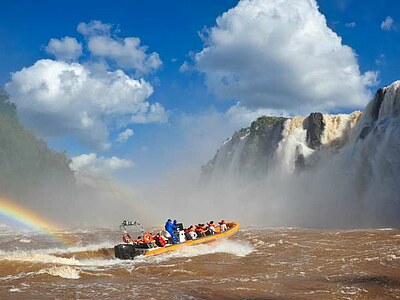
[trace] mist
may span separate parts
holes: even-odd
[[[307,125],[315,114],[308,117],[285,118],[265,117],[253,122],[251,127],[236,132],[231,139],[225,140],[213,159],[208,162],[220,143],[240,125],[213,111],[195,118],[184,118],[180,125],[186,138],[180,147],[170,145],[171,168],[145,183],[132,181],[128,184],[121,182],[109,175],[70,170],[70,161],[64,156],[45,149],[44,144],[30,135],[31,145],[25,149],[26,153],[39,153],[37,157],[29,157],[22,159],[20,155],[10,161],[23,161],[8,165],[8,173],[14,173],[8,180],[2,179],[2,195],[15,200],[66,227],[117,227],[123,219],[139,220],[145,227],[162,226],[167,218],[180,220],[186,225],[213,220],[236,220],[246,225],[269,226],[293,226],[317,228],[343,228],[398,227],[400,208],[399,198],[400,158],[399,86],[398,82],[388,87],[380,90],[363,113],[357,112],[347,115],[321,115],[321,127],[312,128]],[[38,166],[31,164],[27,173],[26,161],[39,161]],[[41,143],[42,150],[36,152],[36,143]],[[47,161],[47,167],[43,167],[43,161]]]
[[[209,162],[212,169],[202,173],[199,168],[172,171],[162,180],[141,191],[140,197],[147,202],[155,205],[161,218],[176,218],[185,222],[192,223],[223,219],[236,220],[247,225],[270,226],[294,226],[314,228],[350,228],[399,227],[400,203],[399,196],[400,160],[400,125],[398,111],[400,94],[398,82],[379,91],[363,113],[357,112],[347,115],[322,115],[324,125],[319,146],[310,146],[306,123],[308,119],[302,117],[289,119],[283,118],[267,130],[263,153],[255,152],[249,153],[250,131],[237,132],[232,139],[223,143],[213,160]],[[281,135],[275,135],[279,126],[283,126]]]

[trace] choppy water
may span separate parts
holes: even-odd
[[[279,228],[244,228],[232,239],[211,245],[200,245],[185,248],[173,253],[150,257],[141,257],[133,261],[122,261],[114,258],[112,248],[120,239],[120,234],[117,230],[101,229],[60,232],[60,237],[69,237],[72,245],[68,247],[46,236],[26,232],[17,234],[5,228],[0,228],[0,298],[72,298],[196,299],[367,299],[400,298],[400,230],[362,230],[344,231]]]

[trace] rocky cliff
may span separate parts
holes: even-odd
[[[286,172],[302,171],[305,167],[316,163],[320,152],[336,152],[343,147],[348,140],[351,130],[360,118],[361,112],[357,111],[347,115],[342,114],[334,115],[324,114],[317,112],[312,113],[307,117],[286,118],[282,117],[263,116],[254,121],[249,128],[244,128],[237,132],[221,146],[214,158],[202,167],[203,178],[207,180],[217,180],[217,178],[230,177],[242,178],[247,177],[252,180],[254,176],[259,178],[266,176],[271,169],[281,168]]]
[[[260,213],[260,218],[270,220],[273,225],[289,225],[341,227],[346,226],[400,226],[400,120],[400,80],[379,90],[367,106],[363,113],[357,111],[350,114],[340,114],[334,115],[315,112],[306,117],[282,118],[262,117],[253,122],[249,128],[243,129],[236,133],[220,147],[214,158],[203,167],[203,178],[210,188],[221,191],[223,186],[229,186],[228,191],[232,193],[225,197],[235,198],[240,202],[246,201],[247,206],[253,205]]]

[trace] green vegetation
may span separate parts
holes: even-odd
[[[55,191],[60,188],[62,190],[66,188],[70,188],[75,185],[74,175],[69,167],[70,161],[68,157],[63,153],[54,152],[48,148],[45,142],[35,137],[33,134],[22,127],[18,119],[15,105],[9,102],[8,96],[4,91],[0,91],[0,194],[3,195],[16,198],[31,198],[33,197],[40,198],[47,194],[50,190]]]
[[[282,117],[266,116],[262,116],[258,118],[251,124],[251,131],[256,131],[260,129],[260,128],[271,127],[286,120],[287,118]]]

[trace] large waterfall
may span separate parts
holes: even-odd
[[[357,111],[350,114],[340,114],[336,115],[312,113],[307,117],[284,118],[276,117],[262,117],[253,122],[250,127],[241,130],[223,144],[213,159],[203,167],[203,180],[209,189],[223,197],[228,197],[230,202],[238,204],[244,203],[256,213],[256,217],[274,225],[292,225],[333,227],[354,226],[400,226],[400,80],[390,86],[380,89],[363,113]]]

